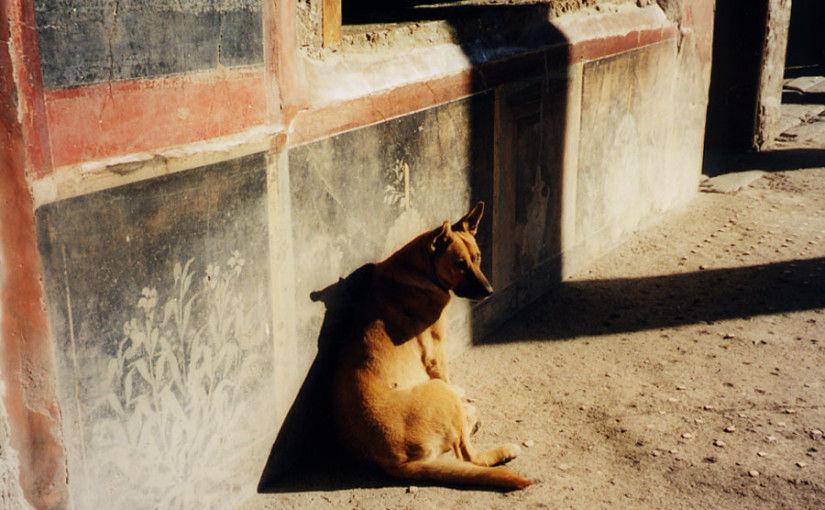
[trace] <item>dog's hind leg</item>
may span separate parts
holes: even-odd
[[[456,453],[459,458],[480,466],[492,466],[507,462],[517,457],[520,452],[519,446],[515,444],[507,444],[482,452],[476,452],[470,442],[467,434],[463,434],[460,440],[459,449]]]
[[[505,444],[484,452],[476,452],[470,441],[470,437],[476,432],[480,424],[479,420],[477,419],[475,407],[468,403],[462,401],[462,409],[465,422],[459,438],[452,446],[452,448],[457,458],[467,461],[480,466],[492,466],[506,462],[516,457],[520,452],[520,448],[515,444]]]

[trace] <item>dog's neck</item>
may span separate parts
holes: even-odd
[[[413,329],[409,332],[414,336],[421,330],[428,328],[440,319],[451,298],[450,291],[435,277],[430,258],[426,248],[424,235],[411,242],[383,261],[377,264],[375,268],[374,289],[386,313],[391,313],[396,319],[403,319]]]

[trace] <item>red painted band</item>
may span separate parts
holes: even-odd
[[[264,123],[266,115],[266,104],[263,69],[243,69],[224,73],[212,72],[150,80],[135,80],[107,83],[78,88],[50,90],[45,91],[45,102],[55,167],[200,141],[241,132]]]

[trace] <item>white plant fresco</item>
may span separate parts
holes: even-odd
[[[233,478],[250,462],[265,460],[270,444],[257,444],[264,435],[255,423],[268,424],[268,420],[259,420],[271,365],[267,340],[268,331],[264,298],[244,291],[241,279],[246,263],[241,253],[235,250],[224,264],[199,265],[195,257],[175,264],[167,286],[143,288],[125,322],[114,357],[109,360],[105,376],[99,378],[98,398],[89,409],[94,418],[87,428],[85,460],[87,475],[84,508],[161,509],[226,508],[258,480]]]
[[[383,198],[384,204],[394,207],[403,211],[409,208],[411,195],[409,183],[410,168],[408,164],[400,160],[396,160],[391,168],[387,172],[389,182],[385,185]]]
[[[43,262],[43,280],[57,375],[57,389],[68,472],[71,508],[85,510],[234,509],[254,493],[278,430],[276,351],[271,325],[279,320],[272,310],[267,196],[268,166],[266,154],[258,153],[42,205],[37,211],[38,245]]]

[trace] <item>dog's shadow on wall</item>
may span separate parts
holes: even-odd
[[[332,375],[342,344],[348,337],[347,333],[353,326],[356,307],[370,296],[369,287],[374,264],[366,264],[346,277],[320,291],[311,293],[310,298],[316,302],[323,302],[326,309],[318,340],[318,352],[276,438],[258,485],[258,492],[267,493],[299,492],[317,490],[338,490],[391,485],[395,482],[375,468],[356,463],[344,451],[337,438],[332,409]]]

